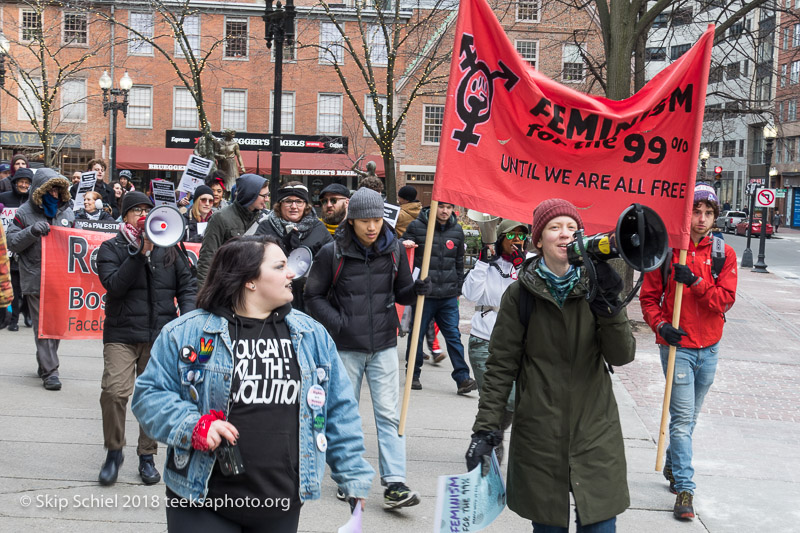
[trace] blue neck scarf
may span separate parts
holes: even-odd
[[[50,195],[49,192],[43,196],[42,206],[45,214],[48,218],[52,218],[56,216],[59,203],[59,199]]]
[[[541,258],[535,270],[540,277],[545,280],[546,286],[558,305],[562,307],[567,296],[578,282],[580,278],[580,268],[570,265],[566,274],[562,276],[558,276],[549,269],[545,263],[544,257]]]

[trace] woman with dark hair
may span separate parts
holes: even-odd
[[[326,228],[323,222],[318,219],[309,201],[308,190],[301,182],[295,181],[288,183],[277,191],[273,203],[273,209],[266,218],[259,224],[256,234],[270,235],[280,240],[287,254],[300,247],[308,247],[313,258],[324,244],[332,241],[332,237]],[[292,284],[294,299],[293,305],[295,309],[306,311],[303,299],[303,291],[305,284],[305,278],[294,279]]]
[[[354,503],[367,497],[374,472],[365,459],[361,420],[351,386],[332,339],[318,322],[292,308],[291,271],[277,240],[268,236],[245,236],[231,239],[217,250],[197,300],[199,308],[166,325],[154,344],[146,371],[137,379],[132,406],[135,416],[151,436],[169,444],[164,472],[168,496],[182,503],[167,507],[168,531],[245,531],[296,532],[302,503],[318,498],[327,461],[334,480]],[[234,507],[232,502],[248,498],[263,502],[260,506]]]
[[[218,171],[217,171],[212,174],[212,176],[206,180],[206,185],[210,187],[212,191],[214,199],[212,210],[215,212],[227,206],[230,203],[224,198],[227,191],[224,182],[224,175]]]
[[[112,185],[114,192],[115,202],[118,210],[122,211],[121,210],[123,198],[127,191],[123,187],[120,182],[114,182]]]
[[[199,185],[192,194],[193,202],[191,207],[184,215],[187,225],[185,242],[202,242],[207,224],[213,213],[212,207],[214,199],[212,189],[205,185]]]
[[[87,191],[83,197],[83,208],[74,212],[76,220],[110,221],[113,222],[115,219],[111,215],[103,209],[103,204],[101,194],[95,191]]]

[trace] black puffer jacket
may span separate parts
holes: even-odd
[[[285,229],[286,221],[277,216],[274,211],[270,211],[268,217],[260,223],[256,231],[257,235],[263,234],[273,236],[283,243],[284,250],[287,255],[300,246],[304,246],[310,249],[313,260],[316,261],[316,256],[323,245],[332,241],[332,237],[325,226],[315,215],[313,211],[307,215],[296,224],[300,231],[294,231],[287,237]],[[293,280],[292,285],[293,298],[292,307],[300,311],[306,312],[303,293],[306,277]]]
[[[356,240],[351,225],[344,222],[334,235],[334,242],[326,244],[317,254],[307,280],[305,290],[305,301],[308,312],[326,327],[339,349],[370,353],[396,346],[398,319],[395,303],[407,306],[415,301],[414,286],[405,250],[388,226],[384,223],[381,235],[369,252]],[[334,273],[342,264],[330,302],[327,297],[333,282]]]
[[[461,289],[464,279],[464,233],[454,213],[445,225],[436,223],[429,269],[429,276],[433,285],[433,291],[428,298],[437,299],[457,297],[461,294]],[[420,246],[415,256],[414,266],[421,268],[430,208],[426,207],[422,209],[417,219],[411,222],[402,238],[412,240]]]
[[[103,336],[104,343],[118,343],[129,344],[154,342],[163,326],[178,316],[174,300],[176,299],[182,315],[195,309],[196,283],[185,261],[176,255],[171,265],[165,265],[166,254],[178,252],[174,248],[170,249],[155,247],[151,253],[150,262],[140,253],[131,257],[127,240],[120,232],[115,237],[103,242],[98,251],[97,267],[100,280],[106,291],[105,313],[106,317]]]

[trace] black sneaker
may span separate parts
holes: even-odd
[[[475,380],[471,378],[467,378],[458,384],[457,394],[461,395],[465,395],[472,391],[477,390],[477,384]]]
[[[693,494],[687,491],[682,491],[677,495],[673,513],[676,519],[687,520],[691,520],[695,518],[695,515],[693,507]]]
[[[412,381],[411,388],[413,390],[422,390],[422,386],[420,381],[419,378],[415,377]]]
[[[161,480],[160,474],[157,470],[154,463],[154,459],[152,454],[144,454],[139,456],[139,473],[142,480],[146,485],[151,485],[157,483]]]
[[[389,509],[395,509],[417,505],[420,502],[419,493],[412,491],[403,483],[390,483],[384,493],[384,508]]]
[[[55,375],[51,375],[43,380],[43,386],[46,390],[51,391],[57,391],[62,388],[62,384],[59,379],[59,377]]]
[[[677,491],[675,487],[675,480],[670,466],[665,466],[663,472],[664,477],[669,483],[669,491],[673,494],[677,494]]]
[[[345,493],[340,489],[337,488],[336,497],[338,500],[343,501],[347,501],[347,497]]]

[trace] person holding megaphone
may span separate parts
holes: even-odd
[[[98,251],[97,266],[99,278],[106,291],[105,313],[106,317],[103,333],[103,347],[104,369],[101,384],[102,391],[100,397],[106,458],[98,478],[101,485],[110,485],[116,482],[120,466],[124,459],[122,450],[125,444],[125,419],[128,399],[133,392],[136,377],[143,372],[149,360],[151,347],[163,326],[178,316],[178,307],[183,315],[195,308],[196,282],[187,262],[181,258],[176,248],[155,246],[148,237],[144,226],[153,204],[144,192],[132,191],[124,196],[122,206],[122,221],[116,236],[102,243]],[[157,443],[140,427],[137,453],[139,457],[139,474],[145,484],[155,484],[161,479],[155,467],[153,456],[157,451]]]
[[[516,380],[516,404],[508,454],[508,508],[533,522],[533,532],[568,531],[571,492],[576,503],[578,531],[615,532],[616,516],[629,506],[626,463],[620,420],[607,365],[621,366],[634,360],[635,343],[624,307],[608,305],[617,301],[623,285],[621,279],[608,264],[600,260],[595,264],[597,298],[590,302],[585,298],[591,289],[585,267],[569,264],[567,246],[584,223],[574,204],[562,199],[547,199],[534,209],[531,241],[540,254],[523,262],[516,281],[505,290],[492,332],[474,431],[466,456],[467,468],[487,466],[493,449],[501,440],[503,419],[512,386]],[[524,324],[521,308],[530,310]]]

